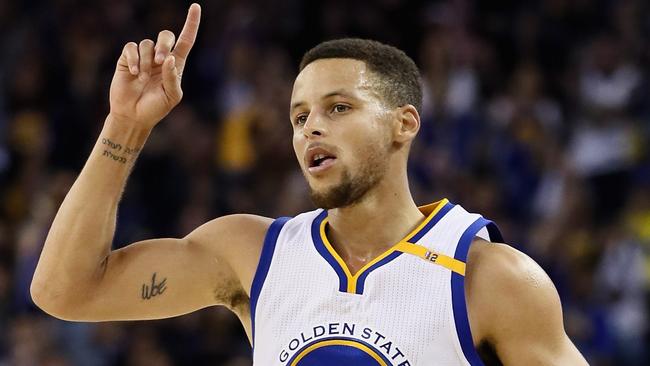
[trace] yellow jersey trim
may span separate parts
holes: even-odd
[[[408,253],[419,257],[432,263],[437,264],[463,276],[465,275],[466,265],[465,263],[461,261],[446,255],[431,251],[427,248],[420,245],[407,242],[399,242],[396,249],[404,253]]]
[[[327,217],[320,223],[320,236],[327,250],[335,259],[343,270],[347,278],[347,293],[356,293],[357,285],[357,281],[362,274],[375,264],[396,251],[400,251],[399,248],[401,244],[407,242],[426,226],[434,217],[449,201],[448,199],[444,199],[429,205],[419,208],[424,212],[431,210],[425,220],[424,220],[402,240],[366,264],[357,273],[352,274],[347,265],[330,243],[326,235],[326,227],[329,220]]]
[[[363,351],[373,358],[379,365],[384,366],[388,366],[380,356],[370,348],[363,344],[348,340],[328,340],[326,341],[320,342],[312,345],[303,350],[295,359],[290,366],[296,366],[298,362],[311,352],[317,349],[324,347],[336,345],[340,345],[357,348]]]

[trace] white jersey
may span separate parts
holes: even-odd
[[[465,264],[469,248],[476,235],[488,240],[502,240],[494,224],[478,215],[469,213],[459,206],[445,200],[420,208],[427,218],[404,239],[369,263],[353,275],[327,239],[327,211],[320,209],[291,218],[277,219],[268,230],[251,290],[251,314],[253,325],[253,357],[255,366],[322,366],[343,365],[368,366],[483,365],[473,345],[467,314],[464,287]]]

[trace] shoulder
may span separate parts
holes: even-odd
[[[255,215],[243,214],[236,214],[217,218],[206,223],[196,229],[186,237],[186,241],[193,246],[202,248],[202,252],[208,253],[216,265],[229,267],[239,280],[242,288],[246,291],[250,288],[258,263],[266,234],[274,219]]]
[[[199,227],[187,236],[189,240],[201,242],[210,245],[219,244],[216,238],[228,238],[223,244],[227,246],[240,244],[245,245],[255,245],[255,243],[261,245],[267,230],[273,222],[273,219],[257,215],[243,214],[234,214],[220,217],[212,220]]]
[[[547,331],[563,330],[560,300],[552,281],[540,266],[525,254],[506,244],[491,243],[477,238],[470,248],[467,265],[466,292],[469,313],[475,344],[485,341],[495,342],[501,339],[515,335],[524,335],[533,328],[553,327]]]

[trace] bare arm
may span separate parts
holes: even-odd
[[[467,279],[468,310],[475,345],[486,341],[493,346],[504,365],[528,365],[532,366],[571,365],[589,365],[565,333],[559,296],[553,284],[544,271],[531,259],[508,245],[488,243],[478,239],[470,250]]]
[[[186,23],[176,43],[172,32],[161,32],[156,43],[150,40],[126,44],[117,64],[110,91],[111,110],[100,135],[82,171],[59,209],[46,240],[31,286],[32,297],[38,306],[55,316],[66,319],[92,321],[122,319],[146,319],[173,316],[214,304],[234,305],[231,300],[247,290],[252,265],[250,260],[242,265],[238,262],[246,254],[256,259],[269,219],[242,215],[220,218],[204,225],[183,239],[159,239],[140,242],[116,251],[110,249],[114,234],[118,203],[132,167],[151,130],[182,99],[181,77],[185,62],[197,34],[201,8],[194,4],[189,10]]]

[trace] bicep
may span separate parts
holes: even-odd
[[[471,290],[475,293],[470,298],[470,305],[474,310],[474,317],[485,340],[493,345],[500,360],[506,365],[587,365],[585,360],[565,333],[560,298],[551,280],[537,263],[522,253],[506,245],[489,244],[475,257],[478,261]]]
[[[509,346],[497,351],[504,365],[508,366],[511,365],[549,366],[580,365],[589,365],[568,337],[564,335],[555,340],[547,340],[539,339],[532,341],[521,340],[512,342]]]
[[[218,264],[212,254],[200,245],[195,244],[186,239],[157,239],[142,241],[112,252],[102,265],[94,283],[86,289],[85,300],[76,311],[80,320],[95,321],[114,320],[155,319],[179,315],[208,306],[217,304],[210,292],[211,288],[218,287],[232,280],[232,273],[227,266]]]
[[[525,295],[538,299],[536,304],[530,304],[525,298],[519,305],[521,310],[512,310],[510,319],[503,322],[499,329],[495,331],[495,347],[498,355],[504,365],[537,365],[541,366],[562,365],[587,365],[587,363],[565,332],[563,324],[561,306],[554,286],[544,289],[534,288],[530,289],[531,293],[538,290],[537,294]]]
[[[182,315],[211,305],[232,305],[231,300],[245,294],[243,282],[250,269],[254,270],[261,245],[268,224],[267,219],[243,215],[221,217],[203,225],[183,239],[156,239],[141,241],[111,252],[100,268],[94,284],[86,288],[85,300],[75,312],[75,320],[93,321],[116,320],[135,320],[156,319]]]

